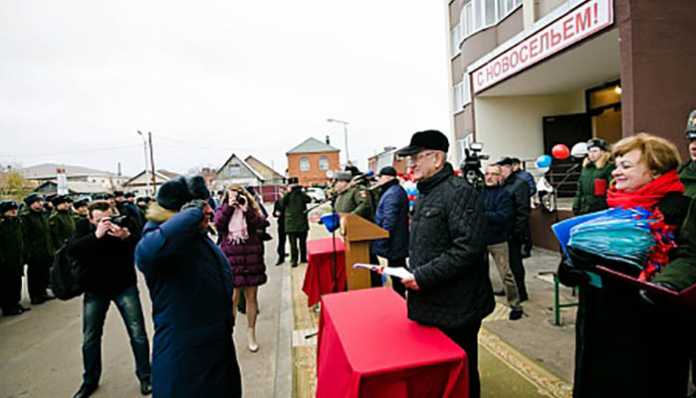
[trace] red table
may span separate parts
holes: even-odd
[[[373,288],[323,296],[318,340],[317,377],[317,397],[387,397],[391,398],[408,397],[468,397],[468,384],[467,361],[465,352],[438,329],[421,325],[407,319],[406,304],[400,296],[388,288]]]
[[[321,295],[329,293],[341,292],[347,290],[347,286],[345,269],[345,247],[343,241],[337,237],[335,242],[336,254],[336,279],[334,279],[333,260],[333,249],[332,238],[325,238],[307,242],[308,265],[306,271],[302,290],[308,295],[308,306],[312,306],[318,303]]]

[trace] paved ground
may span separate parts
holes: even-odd
[[[80,385],[82,372],[81,351],[82,299],[78,298],[67,302],[55,300],[33,308],[30,312],[18,317],[0,317],[0,398],[30,397],[35,398],[71,397]],[[275,267],[275,241],[267,244],[268,283],[259,289],[260,313],[257,323],[257,335],[260,351],[254,354],[246,350],[246,320],[244,316],[239,319],[235,328],[235,337],[238,357],[242,370],[245,397],[290,397],[290,346],[289,321],[290,308],[287,300],[282,303],[283,273],[289,282],[287,267]],[[112,306],[107,317],[103,340],[103,370],[100,388],[94,397],[140,397],[131,351],[126,332],[116,308]],[[152,336],[151,307],[146,286],[141,277],[138,284],[146,320],[146,327],[151,341]],[[28,306],[28,297],[23,305]]]

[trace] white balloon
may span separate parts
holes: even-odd
[[[576,158],[584,158],[587,154],[588,150],[586,142],[578,142],[572,147],[571,151],[571,155]]]

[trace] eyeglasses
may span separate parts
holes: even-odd
[[[423,151],[419,153],[408,157],[409,161],[411,164],[420,162],[421,161],[427,156],[435,154],[437,152],[431,151]]]

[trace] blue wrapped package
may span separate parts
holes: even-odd
[[[642,270],[652,249],[656,242],[649,226],[656,220],[650,219],[651,212],[641,208],[629,209],[614,208],[603,212],[598,216],[570,227],[567,245],[575,249],[611,260],[617,261],[635,266],[638,270]]]

